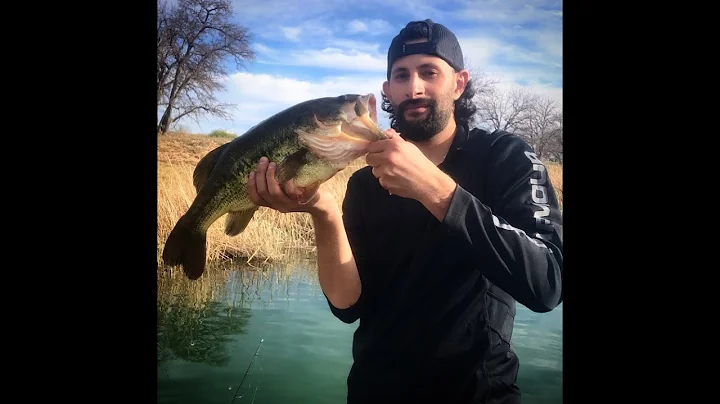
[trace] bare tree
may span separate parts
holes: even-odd
[[[551,136],[551,148],[550,152],[551,158],[561,163],[562,165],[563,159],[563,112],[561,108],[555,117],[555,126],[554,131]]]
[[[501,90],[497,88],[493,88],[477,96],[478,114],[478,121],[487,124],[494,130],[502,130],[510,132],[519,132],[531,114],[537,95],[525,88],[516,88],[506,91]]]
[[[489,75],[470,61],[467,55],[464,59],[464,65],[466,70],[468,70],[470,78],[470,83],[472,86],[476,97],[480,97],[490,92],[494,91],[495,87],[499,82],[499,78],[493,77]]]
[[[486,125],[491,130],[504,130],[522,136],[535,150],[539,159],[550,159],[562,162],[562,108],[554,99],[547,97],[541,97],[529,88],[523,87],[515,87],[508,90],[502,90],[491,85],[477,95],[477,121]]]
[[[167,133],[173,122],[187,116],[197,119],[200,115],[209,114],[221,117],[229,117],[229,111],[232,105],[219,103],[214,96],[216,92],[225,88],[225,80],[229,72],[225,63],[229,59],[235,62],[236,67],[243,67],[246,60],[254,60],[255,54],[250,48],[251,36],[246,28],[232,22],[233,12],[230,0],[177,0],[175,5],[168,4],[166,0],[158,0],[157,73],[157,99],[158,109],[165,108],[157,127],[158,135]]]
[[[473,98],[474,103],[480,97],[482,97],[489,93],[495,91],[495,86],[499,81],[499,80],[490,76],[483,72],[474,72],[469,68],[470,74],[470,79],[467,84],[471,89],[474,95]],[[478,121],[479,115],[480,114],[476,113],[469,117],[468,124],[472,125]],[[477,104],[475,106],[477,109]]]
[[[535,150],[536,154],[539,159],[546,159],[550,156],[553,156],[562,146],[561,141],[558,145],[556,137],[562,133],[562,126],[558,124],[558,115],[561,111],[556,101],[549,97],[537,97],[530,106],[528,113],[523,121],[518,127],[518,134],[522,135],[532,146]]]

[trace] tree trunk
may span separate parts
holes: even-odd
[[[169,128],[172,123],[171,110],[172,112],[172,104],[169,104],[163,114],[159,124],[158,123],[157,132],[158,136],[161,135],[166,135],[169,130]]]

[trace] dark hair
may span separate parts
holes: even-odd
[[[474,122],[477,109],[473,99],[476,92],[473,81],[469,80],[463,93],[459,99],[454,102],[454,115],[456,124],[460,125],[469,126]],[[402,30],[398,36],[407,41],[424,38],[428,38],[429,34],[428,25],[421,23],[410,23]],[[383,91],[381,91],[382,100],[381,109],[390,114],[390,124],[393,129],[399,130],[396,126],[397,119],[389,99]],[[392,66],[388,66],[389,71]]]

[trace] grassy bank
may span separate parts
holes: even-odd
[[[228,237],[223,233],[224,217],[212,225],[208,233],[207,241],[207,257],[209,261],[223,261],[233,257],[242,257],[253,260],[273,260],[281,258],[289,248],[304,249],[310,251],[314,248],[314,237],[312,225],[309,215],[300,213],[283,214],[262,207],[257,212],[245,231],[236,237]],[[227,138],[175,133],[158,137],[158,190],[158,208],[157,258],[158,266],[162,263],[161,255],[168,234],[181,215],[187,210],[195,195],[195,190],[192,183],[192,173],[197,162],[210,150],[231,140]],[[359,159],[355,164],[341,172],[322,186],[334,195],[338,204],[342,201],[349,176],[364,165],[364,159]],[[562,167],[556,164],[548,163],[549,177],[558,190],[558,195],[562,202]]]

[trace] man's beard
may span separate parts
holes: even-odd
[[[452,104],[446,100],[440,108],[437,101],[433,99],[428,98],[426,99],[413,99],[404,101],[397,106],[395,114],[397,130],[404,139],[415,141],[424,141],[430,139],[445,128],[449,121],[452,110]],[[410,121],[406,120],[405,113],[409,107],[419,107],[419,105],[426,108],[424,119]]]

